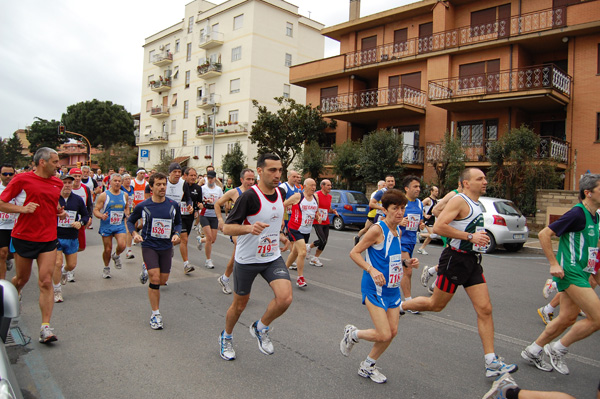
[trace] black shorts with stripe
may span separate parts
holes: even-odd
[[[481,265],[481,254],[475,253],[465,253],[454,250],[447,246],[440,255],[438,270],[438,277],[435,284],[441,290],[448,293],[455,293],[459,285],[467,288],[474,285],[481,284],[486,282],[483,273],[483,269]]]

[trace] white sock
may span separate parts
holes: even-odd
[[[57,284],[53,284],[54,290],[56,291],[61,290],[61,286],[60,282]]]
[[[222,275],[222,279],[224,282],[228,282],[229,281],[229,277],[225,276],[227,275]]]
[[[62,264],[61,273],[65,274],[63,273],[66,273],[65,266],[63,265]]]
[[[554,313],[555,308],[549,304],[548,304],[544,307],[544,311],[547,313]]]
[[[487,353],[489,354],[485,354],[485,360],[486,364],[489,364],[493,362],[496,358],[496,357],[495,353]]]
[[[358,330],[353,330],[351,334],[351,338],[354,340],[352,341],[359,342],[358,334]]]
[[[412,297],[407,297],[406,296],[405,301],[408,301],[412,299]]]
[[[126,250],[127,252],[131,252],[131,247],[127,247]]]
[[[373,359],[368,356],[367,357],[365,361],[365,364],[366,362],[368,366],[372,366],[375,365],[376,361],[376,360]]]
[[[428,274],[431,276],[435,275],[436,273],[435,267],[430,267],[428,270]]]
[[[189,261],[184,261],[183,266],[184,264],[184,267],[188,265],[189,263]]]
[[[552,348],[555,350],[565,353],[568,352],[568,348],[563,345],[560,340],[559,340],[552,344]]]
[[[160,312],[157,308],[157,310],[153,310],[152,313],[153,316],[161,313]]]
[[[401,313],[404,312],[403,305],[402,307],[403,303],[402,301],[399,306],[399,310]]]
[[[265,325],[264,325],[260,319],[257,324],[257,330],[262,332],[263,331],[269,327]]]
[[[532,344],[527,347],[527,350],[531,353],[535,355],[539,355],[543,349],[543,348],[534,341]]]

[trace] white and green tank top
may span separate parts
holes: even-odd
[[[478,231],[484,230],[484,220],[482,211],[479,203],[472,200],[463,193],[456,194],[465,201],[470,206],[470,211],[466,218],[451,221],[448,225],[458,230],[473,234]],[[462,251],[473,252],[481,252],[481,250],[477,250],[470,241],[452,238],[450,242],[451,247]]]

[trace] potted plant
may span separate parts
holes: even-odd
[[[204,158],[207,159],[211,159],[211,155],[205,155]]]
[[[194,154],[193,159],[197,160],[198,158],[199,160],[199,156],[195,155]]]

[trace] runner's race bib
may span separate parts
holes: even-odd
[[[76,218],[77,212],[72,210],[67,210],[66,213],[67,213],[67,217],[66,218],[62,220],[58,217],[58,227],[65,228],[69,228],[73,227],[71,226],[76,220]]]
[[[15,220],[15,214],[11,213],[0,212],[0,222],[5,222],[3,223],[11,222]]]
[[[180,202],[180,211],[181,215],[190,215],[190,212],[188,212],[188,206],[186,202]]]
[[[155,238],[169,239],[171,238],[172,220],[170,219],[164,219],[156,218],[152,219],[151,236]]]
[[[319,211],[321,223],[327,219],[328,217],[328,211],[329,210],[320,208],[318,211]]]
[[[134,196],[133,196],[134,201],[143,201],[144,199],[144,191],[134,191]]]
[[[398,255],[391,255],[389,262],[389,276],[388,281],[387,288],[397,288],[400,286],[400,282],[403,276],[403,272],[402,259],[400,254]]]
[[[473,251],[481,253],[486,253],[489,247],[489,245],[482,246],[480,245],[473,244]],[[476,232],[485,232],[485,227],[481,226],[476,226]]]
[[[416,214],[409,214],[407,215],[408,221],[408,225],[407,223],[406,230],[409,231],[418,231],[419,226],[420,222],[420,215]]]
[[[314,217],[310,215],[305,215],[307,216],[303,217],[301,227],[310,227],[313,225]]]
[[[124,212],[122,211],[111,211],[110,216],[110,225],[119,225],[122,223],[124,215]]]
[[[586,268],[585,267],[584,272],[594,274],[596,274],[597,270],[596,265],[597,267],[598,259],[598,254],[599,250],[598,247],[591,247],[589,248],[588,249],[588,260]]]
[[[256,253],[256,258],[265,258],[274,257],[276,252],[279,247],[279,232],[275,233],[270,234],[266,233],[260,236]]]

